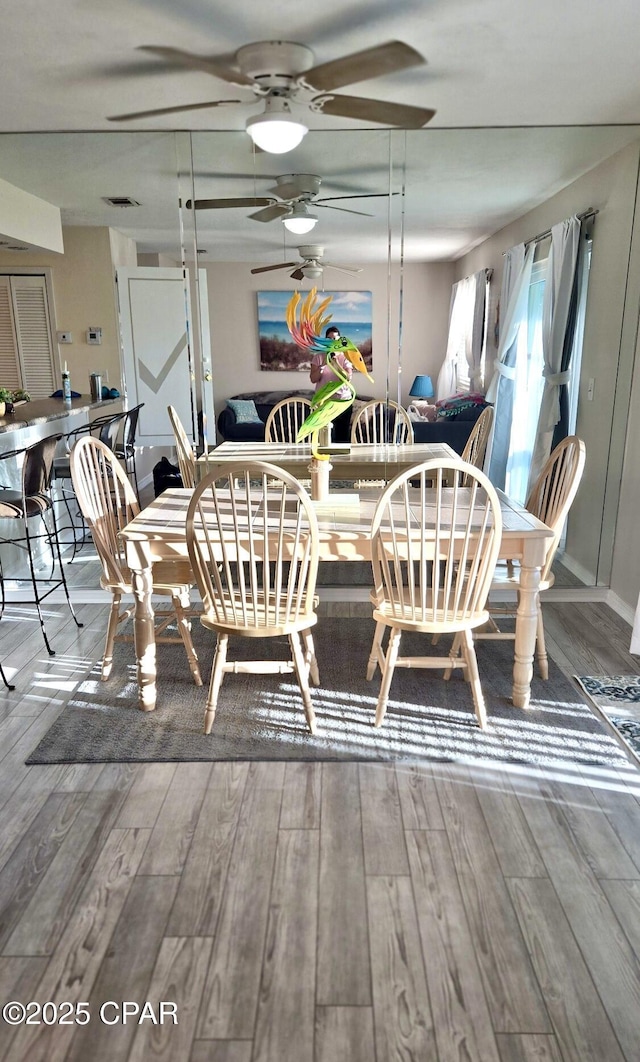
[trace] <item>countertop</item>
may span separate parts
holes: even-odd
[[[109,399],[101,401],[95,401],[88,394],[81,397],[67,400],[56,398],[39,399],[14,406],[14,413],[0,417],[0,434],[15,431],[23,428],[50,422],[67,417],[71,414],[84,412],[88,413],[95,410],[106,409],[123,399]]]

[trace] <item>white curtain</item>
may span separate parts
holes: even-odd
[[[560,421],[560,389],[570,381],[570,370],[561,371],[580,243],[581,222],[574,216],[554,225],[551,230],[551,243],[547,265],[542,318],[542,340],[544,363],[544,386],[528,483],[533,484],[537,479],[551,451],[555,425]]]
[[[494,363],[494,374],[487,392],[487,400],[495,405],[494,427],[487,459],[490,479],[495,486],[504,489],[510,452],[514,405],[514,392],[516,376],[516,359],[519,335],[523,327],[526,329],[530,283],[536,244],[532,243],[527,247],[522,243],[510,249],[505,256],[500,304],[502,311],[497,357]]]
[[[436,384],[436,399],[442,399],[462,390],[481,391],[483,386],[483,364],[487,275],[486,269],[462,280],[453,285],[450,306],[449,327],[446,356]]]

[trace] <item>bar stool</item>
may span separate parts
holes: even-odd
[[[77,552],[81,549],[87,539],[88,531],[77,502],[72,484],[69,453],[74,443],[85,435],[90,434],[98,438],[108,446],[111,450],[115,450],[117,437],[127,414],[120,412],[100,417],[71,431],[63,437],[65,455],[54,459],[53,468],[53,478],[59,488],[60,495],[65,506],[70,521],[69,526],[73,534],[73,550],[70,560],[74,560]],[[75,532],[81,531],[80,538]],[[59,530],[67,530],[66,525]]]
[[[113,448],[117,457],[123,461],[129,478],[133,477],[136,494],[139,498],[139,490],[137,476],[135,442],[140,410],[145,403],[141,403],[127,411],[122,419],[121,435]]]
[[[77,626],[81,628],[83,624],[78,621],[71,602],[62,562],[56,517],[51,493],[54,453],[61,435],[44,438],[23,449],[0,455],[0,462],[12,458],[22,459],[21,480],[21,490],[8,487],[0,487],[0,517],[22,521],[25,533],[22,537],[10,538],[0,537],[0,542],[14,545],[26,550],[28,556],[31,580],[39,619],[44,641],[49,655],[55,655],[47,635],[40,603],[62,584],[70,611]],[[34,559],[34,543],[46,538],[52,555],[52,566],[50,579],[37,578]],[[45,530],[34,534],[29,527],[29,521],[40,517]],[[51,584],[44,594],[39,593],[38,586],[44,582]],[[59,565],[60,577],[54,581],[56,557]],[[52,530],[47,526],[46,513],[51,515]],[[4,590],[2,596],[2,607],[4,607]]]
[[[1,599],[0,610],[0,617],[4,610],[5,602],[5,598],[3,574],[1,560],[0,561],[0,595]],[[10,691],[15,690],[15,685],[9,683],[6,676],[1,662],[0,665],[0,676],[6,688]]]

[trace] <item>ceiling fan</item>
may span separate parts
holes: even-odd
[[[311,279],[317,279],[321,277],[325,268],[331,268],[353,276],[358,275],[363,270],[355,267],[341,267],[324,260],[324,247],[316,245],[303,245],[297,248],[303,263],[288,262],[251,269],[251,273],[255,274],[282,269],[288,269],[295,267],[290,276],[294,280]]]
[[[308,206],[337,210],[365,216],[374,216],[364,211],[333,205],[335,200],[388,197],[389,193],[365,193],[317,198],[321,184],[321,177],[311,174],[286,174],[276,177],[276,185],[268,190],[271,196],[263,197],[229,198],[188,200],[186,204],[187,209],[205,210],[244,207],[260,207],[260,209],[248,215],[250,219],[263,222],[281,219],[291,231],[302,234],[312,228],[317,220],[317,216],[308,212]]]
[[[245,128],[259,148],[274,153],[289,151],[299,144],[309,129],[292,114],[291,104],[306,104],[313,112],[403,128],[420,128],[434,117],[435,110],[374,99],[334,94],[335,89],[423,64],[425,60],[416,50],[400,41],[393,41],[314,66],[314,55],[311,49],[298,43],[277,40],[253,43],[241,47],[231,56],[213,56],[199,55],[168,46],[140,45],[140,50],[189,68],[209,73],[227,83],[250,90],[265,105],[262,113],[247,120]],[[109,121],[125,121],[186,111],[256,101],[236,99],[179,105],[112,116]]]

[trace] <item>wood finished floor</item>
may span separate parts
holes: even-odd
[[[634,768],[621,772],[592,768],[555,771],[433,763],[416,768],[373,765],[272,763],[24,766],[24,760],[89,665],[100,657],[106,612],[101,606],[80,605],[85,628],[77,632],[64,606],[48,608],[57,656],[47,658],[31,610],[15,608],[0,624],[0,660],[17,668],[15,693],[0,693],[0,1001],[88,1002],[92,1020],[86,1025],[0,1027],[0,1058],[7,1060],[273,1062],[637,1062],[640,1001],[640,775]],[[628,654],[629,627],[604,605],[545,604],[549,649],[566,673],[635,673],[638,661]],[[175,1002],[179,1025],[101,1024],[98,1008],[106,1001]],[[346,614],[360,606],[332,606]]]

